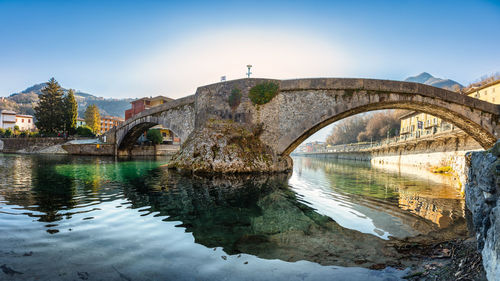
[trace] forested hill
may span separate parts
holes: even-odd
[[[75,97],[78,103],[79,117],[84,117],[83,113],[88,105],[95,104],[100,110],[101,115],[107,115],[120,117],[124,118],[124,111],[130,107],[130,102],[135,99],[114,99],[98,97],[81,91],[75,91]],[[34,115],[33,107],[38,101],[38,97],[41,93],[41,90],[45,87],[46,83],[39,83],[41,84],[36,84],[18,93],[14,93],[0,101],[0,110],[7,109],[16,111],[17,113]],[[67,88],[63,90],[67,93]]]

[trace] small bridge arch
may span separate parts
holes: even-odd
[[[123,124],[113,130],[109,131],[105,134],[108,142],[115,144],[117,150],[127,150],[132,148],[136,141],[145,131],[154,126],[159,125],[171,131],[180,138],[181,144],[186,140],[188,136],[194,129],[194,96],[188,96],[144,111],[136,115],[129,119]]]

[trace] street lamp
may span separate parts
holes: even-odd
[[[251,70],[252,65],[248,64],[250,65],[247,65],[248,71],[246,74],[248,79],[249,78],[250,78],[251,73],[252,74],[250,70]]]

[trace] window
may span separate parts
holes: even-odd
[[[21,123],[24,123],[24,119],[21,119]]]
[[[28,119],[28,123],[31,123],[31,119]]]
[[[434,118],[434,125],[437,125],[437,118]]]

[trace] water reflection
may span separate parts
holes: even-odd
[[[59,245],[70,243],[72,248],[83,250],[96,243],[112,257],[121,249],[126,249],[129,259],[139,258],[145,264],[157,262],[158,245],[176,237],[175,255],[180,260],[189,258],[189,262],[200,266],[208,261],[201,258],[192,258],[190,252],[200,253],[197,244],[209,248],[222,249],[225,254],[237,256],[247,254],[263,259],[292,262],[303,260],[323,265],[362,267],[408,266],[412,263],[394,249],[390,236],[403,237],[453,228],[453,236],[463,230],[463,201],[446,187],[405,177],[372,169],[368,166],[311,159],[295,159],[294,174],[213,178],[196,178],[183,176],[160,167],[168,160],[156,161],[149,160],[116,162],[109,158],[10,156],[0,156],[0,229],[7,237],[19,235],[17,226],[22,225],[23,233],[37,243],[46,239],[39,231],[48,232]],[[30,217],[44,225],[39,226],[30,221],[22,220],[18,215]],[[219,258],[210,261],[215,266],[227,260]],[[105,262],[113,264],[124,261],[111,259]],[[148,237],[147,241],[137,242],[140,236]],[[179,236],[177,230],[184,230],[186,236]],[[50,251],[43,247],[39,251]]]
[[[293,190],[307,197],[307,204],[315,208],[321,213],[331,217],[343,226],[363,232],[373,234],[385,239],[391,236],[401,238],[423,234],[445,228],[453,227],[457,224],[463,225],[465,204],[461,194],[453,186],[429,180],[424,177],[407,176],[381,169],[372,168],[368,162],[363,162],[309,158],[294,158],[294,175],[290,181]]]

